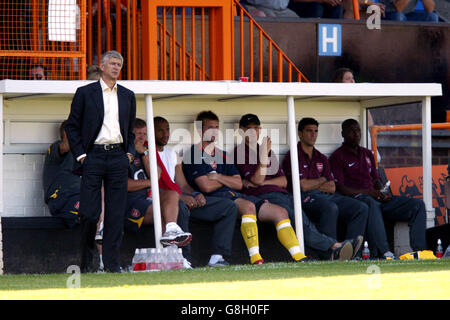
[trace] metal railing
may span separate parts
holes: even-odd
[[[280,82],[290,82],[294,81],[299,82],[303,81],[308,82],[307,78],[303,74],[272,39],[241,5],[238,0],[234,0],[234,4],[237,9],[239,37],[239,44],[238,51],[233,60],[239,60],[239,67],[238,72],[240,77],[248,76],[250,81],[264,81],[271,82],[274,80]],[[245,64],[246,60],[245,48],[245,44],[248,44],[248,65]],[[247,37],[245,37],[245,19],[248,19],[248,28]],[[267,63],[266,73],[264,70],[266,59]],[[257,48],[255,53],[254,46],[257,41]],[[236,46],[236,41],[232,41],[232,45]],[[267,50],[267,56],[263,55]]]
[[[100,23],[102,14],[95,19],[88,14],[88,39],[95,39],[88,43],[88,62],[93,64],[92,53],[111,49],[116,44],[126,44],[127,51],[124,55],[125,60],[123,76],[130,79],[173,80],[235,80],[240,77],[248,77],[249,81],[308,81],[300,71],[281,49],[241,5],[238,0],[158,0],[141,2],[142,6],[138,6],[135,0],[123,0],[121,4],[114,2],[115,17],[123,17],[110,23],[105,19],[102,27],[91,25]],[[97,34],[105,33],[108,37],[104,41],[92,31],[96,30]],[[126,21],[127,30],[124,34],[122,21]],[[95,5],[99,0],[88,0]],[[115,25],[115,33],[112,27],[108,29],[108,25]],[[254,42],[259,43],[255,49]],[[140,70],[135,70],[138,64]],[[122,47],[116,46],[119,51]],[[96,50],[91,49],[96,45]],[[98,12],[92,12],[98,16]]]
[[[87,60],[89,65],[98,64],[99,66],[102,53],[113,49],[119,51],[124,58],[124,62],[121,77],[122,79],[133,80],[142,79],[142,70],[138,67],[142,65],[142,47],[140,39],[142,35],[141,25],[142,20],[141,11],[138,0],[87,0]]]
[[[33,79],[34,69],[39,69],[38,79],[57,80],[65,80],[84,79],[86,68],[86,0],[61,1],[51,0],[46,1],[42,0],[19,1],[7,0],[0,0],[0,79]]]
[[[379,132],[394,131],[420,130],[422,129],[422,124],[407,124],[403,125],[375,125],[370,128],[371,146],[375,159],[375,163],[378,163],[377,147],[377,138]],[[450,122],[445,123],[431,123],[431,129],[450,129]]]
[[[354,19],[356,20],[360,20],[359,4],[358,0],[352,0],[353,11],[354,15]]]
[[[238,0],[155,0],[149,1],[127,0],[70,0],[62,2],[57,0],[31,0],[26,2],[7,0],[0,0],[0,78],[19,79],[29,79],[31,66],[42,65],[47,71],[47,79],[63,80],[86,79],[86,65],[100,64],[101,54],[112,49],[119,51],[125,59],[120,79],[135,80],[147,79],[154,80],[236,80],[241,77],[247,77],[248,81],[273,82],[309,81],[263,29],[240,4]]]

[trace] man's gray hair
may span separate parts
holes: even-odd
[[[114,58],[121,60],[122,65],[123,63],[123,58],[121,54],[117,51],[113,50],[110,50],[103,54],[102,59],[102,64],[105,64],[109,59]]]

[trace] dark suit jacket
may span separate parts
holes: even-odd
[[[69,142],[71,151],[75,159],[83,154],[87,154],[93,146],[96,139],[102,127],[104,115],[104,108],[102,91],[100,81],[80,87],[77,90],[72,101],[70,114],[65,127]],[[135,136],[133,132],[136,113],[136,101],[134,92],[120,85],[117,85],[118,104],[120,129],[123,140],[124,151],[133,155],[135,154],[134,140]]]

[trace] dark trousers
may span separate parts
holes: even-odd
[[[393,196],[391,200],[387,202],[380,202],[368,195],[362,194],[355,198],[367,204],[369,209],[369,216],[367,230],[369,248],[371,252],[371,256],[376,256],[384,254],[389,248],[383,219],[387,219],[393,221],[401,221],[408,222],[410,230],[410,246],[414,251],[427,249],[426,238],[426,217],[425,206],[422,200],[410,198],[402,196]]]
[[[435,11],[430,13],[429,13],[425,11],[416,11],[406,14],[399,12],[386,12],[385,17],[381,18],[385,20],[408,21],[420,21],[435,22],[439,22],[439,17]]]
[[[329,194],[314,191],[308,192],[302,194],[303,198],[302,207],[313,222],[317,222],[318,229],[325,234],[333,238],[337,239],[337,226],[339,219],[346,224],[346,239],[352,239],[360,235],[364,236],[368,218],[368,208],[365,204],[350,197],[347,197],[337,193]]]
[[[189,226],[190,212],[189,210],[183,201],[179,200],[179,209],[178,213],[177,222],[178,226],[185,232],[189,232]],[[182,251],[183,257],[190,261],[191,257],[191,245],[190,243],[186,246],[181,247]]]
[[[302,209],[302,221],[304,241],[305,246],[319,252],[318,255],[323,259],[329,259],[330,255],[330,247],[337,242],[336,238],[330,237],[320,232],[305,214]],[[278,205],[282,207],[287,211],[293,227],[295,231],[295,215],[293,199],[292,195],[279,192],[270,192],[257,196],[258,198],[269,201],[270,203]]]
[[[296,2],[290,1],[290,2],[288,7],[292,10],[296,12],[299,17],[304,18],[323,18],[338,19],[342,18],[343,10],[341,5],[333,6],[316,2]]]
[[[129,159],[121,147],[106,151],[99,146],[94,146],[92,150],[88,153],[83,164],[83,172],[81,184],[80,213],[82,220],[82,237],[81,241],[82,251],[82,271],[90,261],[85,260],[90,256],[89,252],[95,247],[94,240],[96,229],[96,225],[100,216],[102,203],[101,190],[102,182],[104,186],[104,196],[105,206],[103,240],[102,254],[105,270],[113,272],[120,272],[120,249],[123,233],[124,216],[126,207],[128,174]]]
[[[206,197],[206,204],[202,207],[192,209],[189,213],[191,219],[214,223],[211,247],[211,254],[219,254],[227,257],[231,256],[232,242],[234,230],[237,218],[237,207],[233,200],[216,197]],[[184,203],[180,201],[180,211],[188,211],[188,209]]]

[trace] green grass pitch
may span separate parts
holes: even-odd
[[[407,261],[359,261],[339,262],[271,263],[257,266],[241,265],[217,268],[198,268],[190,270],[178,270],[155,272],[111,274],[106,273],[92,274],[82,274],[0,275],[0,299],[87,299],[159,299],[163,300],[182,299],[194,300],[198,299],[215,300],[245,299],[250,300],[271,299],[276,300],[307,299],[427,299],[448,300],[450,296],[450,259]]]

